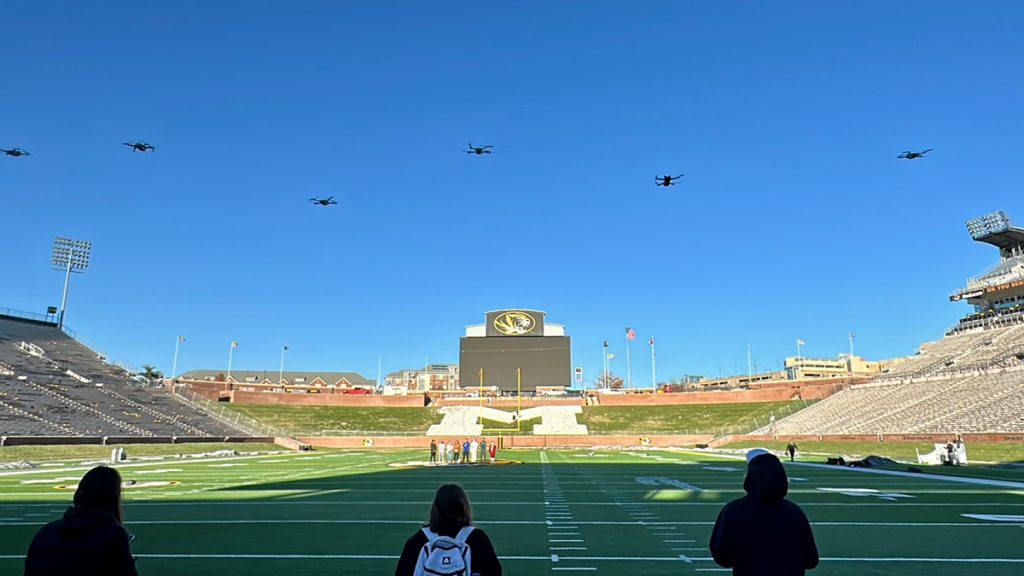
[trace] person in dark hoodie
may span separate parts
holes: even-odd
[[[415,572],[417,563],[426,553],[426,545],[437,536],[446,536],[454,539],[466,528],[470,529],[464,540],[470,551],[470,570],[468,576],[502,576],[502,567],[489,536],[482,530],[472,526],[472,511],[468,496],[461,486],[454,484],[444,484],[437,491],[429,515],[429,521],[407,540],[394,572],[395,576],[412,576]]]
[[[50,523],[39,530],[31,542],[25,561],[24,576],[137,576],[134,559],[129,548],[131,537],[122,524],[123,517],[121,501],[122,478],[115,469],[100,465],[87,472],[80,482],[75,493],[72,507],[68,508],[62,519]]]
[[[732,568],[734,576],[799,576],[818,565],[819,558],[813,534],[807,517],[797,505],[785,499],[788,492],[788,481],[783,465],[776,456],[762,449],[754,449],[747,453],[748,466],[744,486],[747,495],[730,502],[720,511],[712,532],[709,547],[715,562],[724,568]]]

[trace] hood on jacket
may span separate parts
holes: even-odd
[[[744,482],[744,490],[752,497],[765,501],[779,501],[788,494],[788,479],[783,465],[775,455],[770,453],[764,453],[755,456],[748,463],[747,472]]]
[[[78,508],[72,506],[67,509],[65,513],[60,527],[61,531],[68,532],[90,532],[95,531],[98,525],[113,524],[118,524],[114,514],[105,510],[92,510],[84,511]]]

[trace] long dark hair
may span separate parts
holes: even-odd
[[[74,506],[78,509],[85,512],[99,510],[111,512],[119,523],[123,522],[123,513],[121,503],[121,496],[122,478],[116,469],[105,466],[99,466],[92,469],[85,474],[79,484],[74,496]]]
[[[472,508],[467,494],[459,484],[443,484],[437,491],[430,512],[429,520],[427,526],[434,532],[456,530],[468,525],[472,524]]]

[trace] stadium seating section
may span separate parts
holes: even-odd
[[[214,437],[245,435],[245,431],[200,410],[164,389],[135,381],[122,369],[108,364],[93,351],[66,335],[54,326],[0,316],[0,435],[65,436],[155,436]]]
[[[897,365],[881,377],[868,384],[856,385],[756,432],[780,434],[850,434],[977,433],[987,432],[1004,433],[1024,433],[1024,324],[975,332],[954,334],[922,348],[919,354]]]

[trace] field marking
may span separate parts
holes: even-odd
[[[140,558],[169,559],[283,559],[306,560],[398,560],[398,555],[342,554],[136,554]],[[616,562],[623,561],[678,562],[710,562],[714,560],[710,557],[658,556],[639,557],[635,556],[571,556],[548,555],[544,556],[502,556],[502,560],[544,561],[549,562],[574,561]],[[822,557],[821,562],[880,562],[923,563],[984,563],[1007,564],[1024,564],[1024,558],[951,558],[929,557]],[[0,555],[1,560],[24,560],[24,553],[14,555]]]
[[[150,520],[127,521],[125,525],[223,525],[246,524],[401,524],[415,525],[422,523],[422,518],[404,520],[384,519],[260,519]],[[672,529],[677,526],[712,526],[714,521],[665,521],[661,522],[643,521],[577,521],[555,527],[550,522],[537,520],[485,520],[477,523],[481,525],[547,525],[557,529],[565,529],[578,528],[579,524],[594,526],[644,526],[654,529]],[[877,527],[882,526],[911,527],[1017,527],[1017,524],[1005,522],[863,522],[822,521],[811,522],[812,526],[866,526]],[[0,522],[0,526],[36,526],[39,522],[26,522]],[[678,535],[674,533],[665,535]]]
[[[917,473],[867,468],[841,468],[845,471],[851,471],[857,473],[863,473],[912,478],[923,480],[943,481],[948,482],[981,485],[1008,488],[1024,489],[1024,482],[1019,482],[980,478],[965,477],[923,473]],[[797,463],[797,465],[821,469],[834,469],[838,467],[826,464],[804,463]]]
[[[985,520],[990,520],[996,522],[1024,523],[1024,515],[977,514],[961,514],[961,516],[974,519]]]
[[[595,571],[598,569],[595,567],[553,567],[550,569],[557,571]]]

